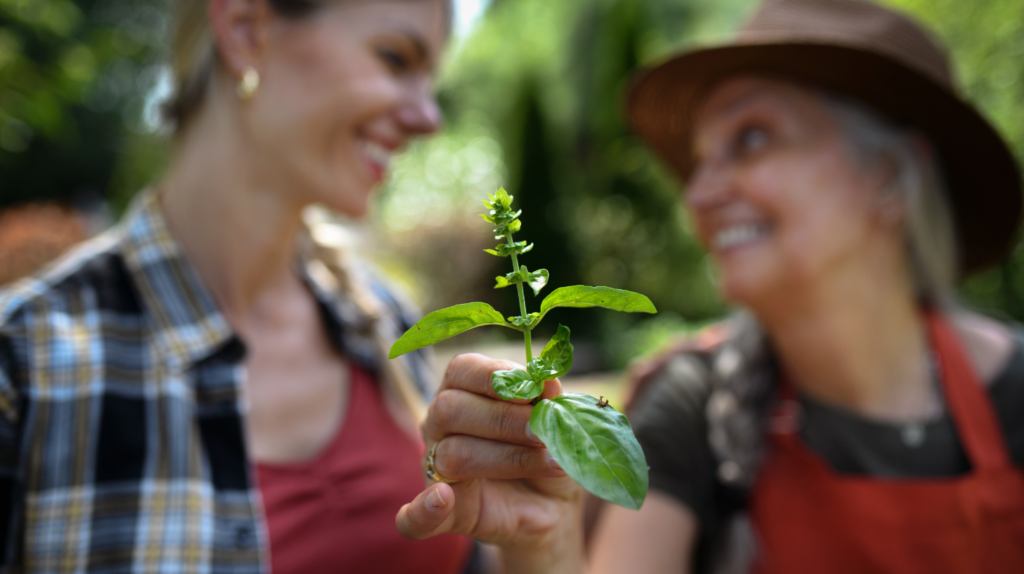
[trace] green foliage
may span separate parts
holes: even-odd
[[[519,271],[510,273],[504,276],[496,277],[496,283],[495,288],[502,288],[517,284],[521,284],[525,283],[531,287],[536,297],[547,283],[549,278],[549,272],[545,269],[541,269],[535,272],[530,272],[524,264]]]
[[[881,0],[887,4],[908,12],[937,32],[951,50],[955,69],[967,96],[994,124],[1011,145],[1019,162],[1024,160],[1024,123],[1020,119],[1024,97],[1024,68],[1021,64],[1024,53],[1024,3],[1019,0],[987,0],[983,2],[963,2],[956,0]],[[1019,321],[1024,321],[1024,237],[1020,238],[1015,249],[1000,266],[977,275],[964,283],[962,292],[969,304],[999,315],[1007,315]]]
[[[552,372],[548,379],[558,378],[566,375],[572,366],[574,349],[570,342],[570,329],[560,324],[557,331],[542,351],[541,357],[547,364]]]
[[[601,406],[601,402],[585,394],[567,393],[550,400],[540,401],[531,415],[530,425],[533,432],[543,439],[545,445],[562,468],[582,486],[597,496],[630,509],[639,509],[643,502],[648,488],[648,475],[645,457],[632,432],[628,419],[609,405]]]
[[[492,385],[498,395],[505,400],[517,399],[531,400],[543,393],[545,379],[536,380],[538,365],[534,365],[536,359],[528,364],[528,370],[505,370],[497,371],[492,374]]]
[[[94,200],[108,195],[121,154],[131,153],[132,142],[145,130],[142,124],[146,95],[159,79],[159,68],[153,64],[163,44],[166,0],[0,0],[0,181],[0,207],[26,201],[49,200]]]
[[[596,495],[629,508],[638,509],[646,494],[648,481],[646,461],[626,418],[604,403],[586,395],[570,394],[538,401],[544,390],[545,382],[565,375],[571,370],[574,349],[570,342],[570,330],[562,324],[537,358],[532,357],[531,332],[549,310],[558,307],[603,307],[619,311],[655,313],[655,308],[648,298],[637,293],[604,287],[573,286],[557,289],[542,301],[540,313],[527,313],[523,284],[531,285],[536,295],[549,279],[547,270],[532,272],[517,262],[524,242],[515,242],[512,236],[521,229],[520,211],[512,212],[512,197],[502,187],[484,203],[490,210],[483,218],[495,226],[494,232],[505,239],[509,248],[504,255],[496,250],[490,254],[510,257],[514,272],[498,279],[497,288],[516,285],[521,314],[506,321],[491,306],[481,303],[462,304],[430,313],[394,343],[389,354],[390,359],[481,325],[494,324],[519,328],[524,333],[527,361],[526,370],[503,370],[492,372],[492,386],[501,399],[531,400],[536,406],[530,422],[532,430],[570,477]]]
[[[429,346],[474,328],[485,325],[497,325],[508,326],[502,315],[489,305],[477,302],[458,305],[432,312],[421,319],[392,345],[389,354],[390,359],[423,347]]]
[[[657,311],[652,302],[646,296],[633,292],[605,287],[571,286],[557,289],[546,297],[542,302],[540,314],[542,318],[548,311],[556,307],[570,307],[577,308],[600,307],[623,312],[631,312],[656,313]]]

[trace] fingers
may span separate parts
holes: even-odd
[[[532,410],[531,406],[488,398],[458,389],[446,389],[436,395],[423,426],[423,434],[432,442],[451,435],[468,435],[526,446],[541,446],[540,442],[529,432],[529,421]]]
[[[455,505],[455,494],[449,485],[442,483],[437,483],[421,493],[411,502],[403,506],[396,516],[396,525],[401,535],[407,539],[420,540],[451,531],[453,512]]]
[[[440,389],[452,388],[464,390],[475,394],[489,397],[493,399],[501,400],[494,390],[491,384],[491,373],[498,370],[508,370],[519,369],[523,367],[513,362],[493,359],[483,355],[474,353],[459,354],[452,359],[447,368]]]
[[[451,480],[461,480],[485,478],[512,479],[562,477],[564,473],[545,448],[516,445],[465,435],[456,435],[444,439],[437,443],[433,466],[441,476]]]
[[[498,400],[502,400],[493,389],[491,378],[491,373],[498,370],[504,370],[523,369],[523,367],[513,362],[489,358],[483,355],[474,353],[459,354],[452,359],[447,368],[440,389],[460,389]],[[561,394],[561,384],[556,380],[545,382],[545,390],[541,398],[552,398]],[[512,401],[519,403],[526,403],[530,401]]]

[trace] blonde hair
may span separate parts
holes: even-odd
[[[207,90],[214,76],[217,61],[215,44],[208,20],[208,0],[175,0],[174,23],[171,36],[171,53],[170,62],[174,80],[175,92],[163,109],[164,118],[175,132],[181,131],[203,102]],[[300,18],[314,11],[323,3],[319,0],[267,0],[276,13],[289,18]]]
[[[171,52],[170,63],[174,81],[175,91],[163,109],[164,119],[175,133],[181,132],[201,105],[216,72],[217,60],[216,47],[208,19],[208,0],[175,0],[174,23],[171,35]],[[286,18],[297,19],[307,16],[326,4],[345,0],[267,0],[274,12]],[[444,3],[447,28],[451,26],[452,11],[449,0]]]

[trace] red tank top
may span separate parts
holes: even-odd
[[[386,409],[380,393],[368,372],[353,366],[346,417],[329,445],[310,461],[293,464],[258,463],[256,468],[270,535],[272,570],[277,574],[310,574],[339,572],[453,574],[460,572],[468,559],[472,541],[464,537],[445,535],[422,541],[410,541],[400,536],[394,523],[397,510],[424,489],[424,479],[420,468],[423,446],[400,429]]]

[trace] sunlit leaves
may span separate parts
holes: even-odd
[[[521,223],[517,218],[521,215],[521,211],[512,212],[511,207],[513,197],[506,192],[503,187],[495,193],[488,196],[488,200],[482,202],[491,210],[486,214],[481,215],[485,220],[495,225],[494,232],[498,240],[507,238],[521,229]]]
[[[539,321],[540,314],[535,312],[536,313],[531,313],[525,317],[519,316],[509,317],[507,320],[509,324],[521,330],[527,328],[531,328],[536,325]]]
[[[550,378],[557,378],[563,376],[568,373],[572,365],[573,359],[573,346],[569,343],[570,333],[570,329],[560,324],[556,333],[544,348],[540,356],[547,364],[553,373]]]
[[[595,495],[628,508],[639,509],[647,492],[648,479],[645,459],[626,418],[606,403],[582,394],[565,394],[549,400],[539,400],[531,417],[530,426],[569,476]],[[392,348],[391,357],[434,343],[480,325],[495,324],[525,331],[527,343],[531,332],[550,309],[557,307],[602,307],[619,311],[655,313],[655,308],[648,298],[637,293],[604,287],[572,286],[557,289],[543,300],[540,312],[504,318],[487,304],[475,303],[455,306],[429,314],[401,337]],[[574,352],[568,327],[559,324],[558,330],[539,355],[529,360],[525,369],[501,370],[491,373],[492,386],[498,396],[507,400],[535,400],[543,394],[545,382],[566,375],[571,369]],[[519,212],[511,211],[512,198],[503,188],[484,202],[490,210],[483,218],[496,226],[494,230],[506,243],[486,252],[500,256],[511,256],[514,271],[496,278],[495,289],[516,285],[520,303],[525,308],[522,284],[530,286],[536,296],[548,283],[549,273],[545,268],[531,272],[525,265],[519,266],[516,256],[534,247],[526,242],[513,242],[512,234],[520,229]]]
[[[571,286],[557,289],[551,293],[542,301],[540,314],[542,318],[551,309],[557,307],[574,307],[578,308],[595,307],[601,307],[617,311],[630,312],[656,313],[657,311],[652,302],[645,296],[634,292],[606,287]]]
[[[549,273],[545,268],[531,273],[526,266],[521,266],[519,271],[510,273],[502,277],[496,277],[496,283],[495,288],[502,288],[514,285],[520,283],[525,283],[533,289],[535,296],[539,294],[540,290],[547,284],[549,277]]]
[[[492,386],[497,394],[504,399],[522,399],[529,400],[541,395],[544,388],[544,380],[537,381],[529,372],[522,370],[500,370],[492,373]]]
[[[478,302],[457,305],[432,312],[421,319],[392,345],[389,355],[391,359],[414,350],[431,345],[479,326],[488,325],[498,325],[507,326],[503,316],[487,304]]]
[[[495,249],[485,249],[484,251],[490,254],[498,256],[506,257],[512,254],[518,255],[531,251],[535,245],[529,244],[525,241],[508,244],[500,244],[495,247]]]
[[[530,421],[530,429],[541,440],[558,463],[572,479],[597,496],[630,509],[639,509],[645,498],[648,487],[647,465],[643,452],[632,431],[628,419],[611,406],[601,406],[598,400],[585,394],[567,393],[551,399],[541,400],[534,409]]]

